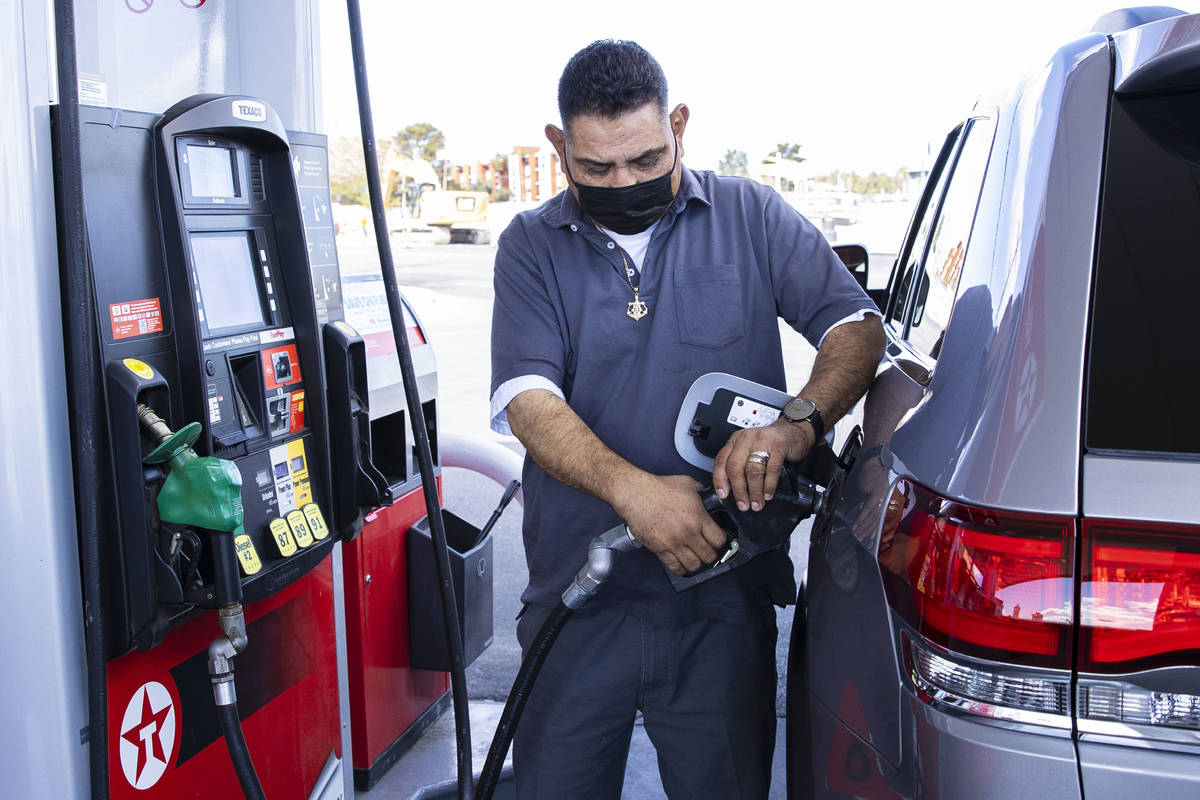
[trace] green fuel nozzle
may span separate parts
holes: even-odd
[[[225,459],[198,456],[191,446],[198,438],[202,429],[200,423],[193,422],[174,432],[153,410],[140,403],[137,412],[141,426],[158,444],[143,460],[148,464],[168,464],[168,474],[158,493],[157,505],[161,521],[193,527],[211,533],[217,602],[222,605],[240,603],[242,597],[234,535],[243,533],[244,514],[241,498],[241,475],[235,464]]]
[[[218,532],[240,532],[243,524],[243,510],[241,498],[241,475],[235,464],[225,459],[198,456],[191,446],[198,438],[202,429],[200,423],[192,422],[175,432],[146,405],[138,405],[138,415],[142,426],[159,444],[143,461],[152,464],[169,464],[168,475],[158,494],[159,517],[164,521]]]

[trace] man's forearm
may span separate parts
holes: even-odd
[[[863,320],[839,325],[827,334],[817,354],[809,380],[799,394],[817,405],[827,429],[844,416],[865,393],[874,378],[886,339],[879,318],[872,315]]]
[[[639,469],[607,447],[566,403],[550,391],[530,390],[518,394],[507,407],[510,428],[542,469],[557,480],[606,501],[625,522],[632,534],[670,570],[678,574],[685,574],[715,560],[718,548],[725,544],[726,535],[706,513],[697,492],[699,485],[689,476],[657,476]]]
[[[561,482],[599,498],[619,510],[622,506],[630,489],[645,473],[607,447],[563,400],[547,390],[530,390],[518,394],[509,404],[507,410],[510,428],[534,460],[545,472]]]

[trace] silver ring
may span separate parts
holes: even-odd
[[[767,465],[770,456],[769,452],[763,451],[753,451],[748,456],[746,460],[747,463],[755,463],[763,466]]]

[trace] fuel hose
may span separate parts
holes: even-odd
[[[518,722],[547,656],[563,627],[574,612],[595,595],[610,574],[616,554],[640,549],[641,545],[634,537],[626,525],[621,523],[593,539],[589,546],[587,563],[582,567],[543,623],[525,655],[495,732],[474,796],[474,800],[490,800],[495,790]]]
[[[265,800],[265,796],[249,753],[242,727],[236,702],[228,705],[218,705],[217,708],[223,734],[237,776],[246,800]]]
[[[87,253],[87,231],[83,193],[74,0],[55,0],[54,11],[58,89],[58,108],[52,124],[53,143],[57,154],[54,180],[60,196],[59,231],[63,287],[63,318],[67,368],[71,375],[99,375],[99,346],[95,339],[96,305]],[[88,742],[91,797],[99,800],[108,797],[108,782],[106,638],[102,609],[103,593],[100,571],[102,517],[100,467],[104,421],[101,393],[90,391],[81,380],[68,380],[68,399],[74,448],[74,487],[79,530],[82,588],[84,604],[84,635],[88,697]]]
[[[524,658],[506,702],[475,791],[474,800],[490,800],[494,793],[518,722],[541,669],[550,650],[566,622],[574,612],[560,600],[543,623]]]
[[[412,428],[432,542],[450,664],[451,691],[455,721],[457,759],[458,797],[463,800],[471,797],[473,770],[471,756],[470,720],[468,711],[463,646],[451,571],[445,528],[438,496],[430,441],[413,366],[402,302],[395,275],[381,186],[378,157],[367,77],[359,0],[346,0],[360,124],[372,217],[393,334],[399,359],[406,401]]]

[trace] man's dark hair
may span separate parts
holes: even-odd
[[[667,111],[667,82],[661,66],[644,48],[632,41],[607,39],[594,42],[574,55],[564,69],[558,85],[558,106],[564,127],[580,114],[595,115],[610,119],[642,107],[649,102],[656,102],[663,113]]]

